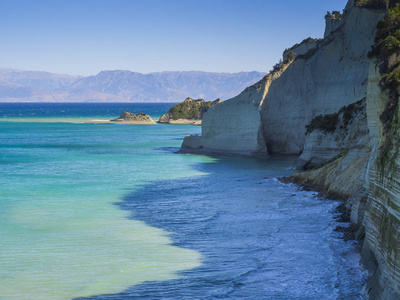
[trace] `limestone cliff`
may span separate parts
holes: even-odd
[[[384,129],[381,117],[386,108],[388,101],[388,94],[380,89],[379,82],[381,77],[374,60],[370,66],[365,110],[366,118],[360,117],[365,112],[360,112],[352,121],[347,130],[351,132],[360,131],[361,135],[356,135],[357,139],[354,143],[348,143],[347,134],[343,135],[343,129],[337,127],[332,133],[326,134],[318,130],[308,135],[305,147],[307,154],[302,153],[307,157],[313,155],[317,157],[319,162],[325,162],[320,167],[306,172],[294,174],[290,179],[297,183],[307,184],[331,196],[338,196],[346,199],[351,221],[359,228],[355,237],[363,243],[362,252],[362,262],[369,272],[370,276],[365,291],[365,296],[371,299],[399,299],[400,291],[400,159],[395,146],[390,151],[389,158],[382,158]],[[319,134],[323,142],[317,144],[311,135]],[[339,137],[333,145],[330,141],[332,136]],[[332,157],[336,151],[342,151],[339,155]],[[338,144],[342,144],[343,148],[338,149]]]
[[[292,56],[296,55],[295,60],[287,58],[288,50],[284,54],[285,60],[282,68],[273,71],[259,82],[243,91],[240,95],[226,101],[221,105],[209,111],[203,121],[201,137],[186,137],[182,149],[201,152],[229,151],[235,153],[241,153],[298,154],[302,152],[305,140],[305,127],[317,115],[337,112],[341,108],[365,97],[366,93],[368,72],[370,63],[367,54],[373,43],[376,30],[376,25],[383,16],[382,10],[370,9],[356,7],[351,0],[346,7],[340,21],[340,26],[329,34],[322,40],[307,39],[300,44],[289,49]]]
[[[370,299],[400,299],[400,111],[399,107],[400,83],[400,1],[366,0],[350,0],[339,19],[328,14],[324,40],[307,39],[284,52],[284,62],[261,81],[245,90],[239,95],[210,110],[204,119],[201,136],[186,136],[181,150],[199,153],[216,152],[250,154],[299,154],[294,167],[311,170],[291,176],[291,180],[303,184],[307,184],[330,196],[345,199],[350,218],[356,229],[355,237],[362,245],[362,261],[370,276],[363,295]]]
[[[247,155],[266,154],[267,150],[265,143],[260,130],[260,105],[271,85],[276,79],[280,77],[293,61],[295,57],[291,57],[276,66],[274,71],[273,71],[256,84],[244,90],[241,94],[218,105],[210,108],[203,119],[201,136],[186,136],[181,148],[181,152],[200,153],[230,153]]]
[[[294,169],[308,169],[316,167],[347,151],[362,148],[366,145],[369,138],[367,125],[366,102],[365,98],[357,102],[341,108],[339,112],[327,115],[315,117],[307,127],[307,134],[303,152],[296,160],[294,164]]]

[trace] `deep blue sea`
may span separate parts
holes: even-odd
[[[291,174],[292,157],[259,158],[187,155],[176,153],[185,135],[200,133],[201,127],[168,124],[146,125],[92,124],[86,123],[117,118],[122,111],[144,112],[156,119],[173,104],[125,104],[20,104],[0,103],[0,299],[250,299],[359,299],[364,278],[358,266],[359,256],[352,243],[344,242],[333,229],[337,226],[334,212],[337,202],[319,198],[314,192],[300,191],[297,187],[280,183],[276,178]]]

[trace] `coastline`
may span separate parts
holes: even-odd
[[[279,181],[285,184],[293,184],[297,186],[301,191],[306,191],[317,192],[319,197],[333,201],[339,202],[339,204],[336,208],[334,214],[339,214],[336,218],[338,223],[350,223],[351,226],[345,227],[338,225],[334,230],[342,233],[343,234],[342,238],[346,241],[354,241],[362,244],[358,245],[357,249],[361,252],[361,248],[363,242],[364,236],[357,234],[357,232],[360,228],[360,224],[356,224],[351,221],[351,206],[349,209],[349,200],[351,196],[347,194],[334,192],[330,192],[328,188],[319,186],[311,180],[302,180],[296,175],[300,173],[295,173],[289,176],[277,178]]]
[[[167,121],[169,122],[160,122],[160,120],[157,121],[157,123],[166,124],[186,125],[199,126],[203,125],[202,124],[202,120],[186,119],[179,119],[175,120],[171,119]]]

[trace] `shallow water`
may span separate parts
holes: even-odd
[[[104,104],[29,106],[0,104],[0,188],[0,299],[66,299],[84,297],[95,299],[129,299],[133,298],[200,299],[226,298],[273,299],[358,299],[363,279],[357,266],[359,258],[352,245],[341,240],[332,229],[337,225],[332,213],[337,203],[319,198],[313,193],[300,191],[295,187],[281,184],[275,177],[291,174],[292,158],[252,158],[212,157],[176,154],[184,135],[199,133],[201,128],[184,125],[135,125],[131,126],[75,124],[70,120],[117,117],[120,111],[139,109],[155,118],[168,109],[164,104],[125,108]],[[50,118],[54,122],[39,122]]]

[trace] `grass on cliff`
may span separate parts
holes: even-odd
[[[333,132],[336,130],[336,126],[338,121],[338,113],[332,113],[334,114],[319,115],[313,118],[310,124],[306,126],[306,134],[313,132],[315,130],[320,130],[326,132]]]

